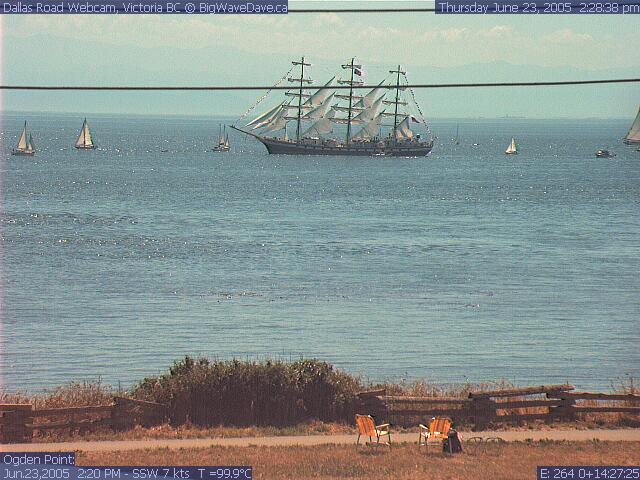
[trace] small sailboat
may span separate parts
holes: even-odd
[[[517,148],[517,144],[515,140],[516,139],[512,137],[510,145],[507,148],[505,152],[506,155],[513,155],[518,154]]]
[[[75,144],[75,149],[95,149],[96,145],[94,144],[90,130],[86,118],[85,118],[82,126],[81,131]]]
[[[624,143],[630,145],[636,144],[640,144],[640,109],[639,107],[637,115],[625,138],[623,140]]]
[[[12,149],[12,155],[30,156],[35,154],[35,149],[32,136],[28,131],[27,126],[27,122],[25,121],[22,133],[21,134],[16,148]]]
[[[230,145],[228,135],[226,132],[226,124],[223,129],[220,125],[220,132],[218,145],[213,148],[212,151],[217,152],[226,152],[230,150]]]
[[[452,143],[455,145],[459,145],[460,144],[459,135],[459,125],[457,125],[456,131],[456,135],[454,139],[452,139]]]

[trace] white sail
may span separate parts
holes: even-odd
[[[331,89],[325,88],[317,91],[307,99],[304,103],[305,106],[318,106],[324,103],[326,99],[327,99],[335,93]],[[331,86],[336,77],[334,76],[323,86],[327,87]]]
[[[640,143],[640,107],[638,113],[625,139],[628,143]]]
[[[330,110],[325,117],[316,122],[307,130],[303,134],[304,137],[321,137],[328,134],[332,133],[333,129],[333,119],[336,113],[335,110]]]
[[[326,116],[331,108],[331,103],[333,100],[334,92],[327,98],[326,98],[324,102],[303,116],[302,119],[307,120],[313,120],[320,119]]]
[[[385,89],[381,86],[384,84],[384,79],[377,87],[373,89],[357,102],[355,104],[355,108],[368,108],[372,106],[380,95]]]
[[[260,115],[250,122],[245,125],[246,126],[250,126],[257,123],[269,118],[271,118],[276,115],[281,108],[284,104],[284,102],[283,102],[272,109]]]
[[[411,116],[407,116],[404,120],[397,125],[395,135],[397,140],[411,140],[414,136],[414,132],[411,130],[410,125]]]
[[[35,148],[32,136],[33,135],[29,134],[29,138],[27,146],[27,150],[30,151],[34,151],[35,149]]]
[[[85,118],[85,125],[84,129],[85,129],[84,137],[85,145],[89,146],[94,144],[93,143],[93,142],[90,130]]]
[[[381,127],[382,115],[380,114],[364,125],[364,126],[355,136],[354,134],[353,140],[369,140],[375,137],[379,134]]]
[[[286,126],[287,120],[287,110],[283,107],[269,123],[265,125],[261,133],[263,134],[268,133],[275,132],[284,129]]]
[[[368,107],[352,119],[352,123],[357,124],[362,123],[366,123],[371,121],[377,116],[383,100],[385,95],[383,95],[375,101],[370,107]]]
[[[26,150],[27,148],[27,127],[26,122],[25,122],[23,130],[18,142],[17,149],[20,150]]]
[[[506,151],[504,152],[507,154],[512,154],[517,153],[517,146],[514,138],[512,136],[511,142]]]
[[[272,123],[278,118],[287,112],[289,105],[282,104],[270,115],[266,118],[260,122],[254,125],[253,129],[255,130],[267,126],[267,127]]]
[[[76,142],[76,146],[85,147],[93,146],[93,143],[89,127],[87,122],[85,118],[80,134]]]

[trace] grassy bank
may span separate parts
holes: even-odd
[[[234,436],[259,436],[346,433],[352,431],[354,415],[358,407],[357,393],[363,390],[385,388],[388,394],[414,396],[467,398],[470,391],[512,387],[507,381],[490,384],[468,384],[444,388],[424,382],[372,384],[318,360],[280,361],[215,361],[186,357],[173,365],[166,373],[145,379],[126,392],[116,392],[110,387],[100,383],[73,383],[43,395],[0,394],[0,403],[32,403],[38,409],[111,404],[114,393],[169,406],[167,424],[149,428],[138,427],[124,432],[113,432],[107,427],[81,434],[88,439],[183,438]],[[574,428],[639,426],[639,420],[624,414],[585,415],[568,425]],[[78,436],[78,432],[59,431],[40,434],[43,439],[57,440]],[[613,390],[619,393],[639,393],[633,382],[629,382]],[[540,422],[528,425],[537,428],[549,428]],[[463,431],[466,425],[458,425]]]
[[[300,447],[238,447],[170,450],[166,449],[156,449],[121,452],[85,452],[78,455],[78,465],[250,465],[254,467],[254,478],[281,480],[311,478],[320,480],[341,478],[358,479],[389,479],[406,480],[419,478],[440,479],[495,479],[514,480],[535,478],[537,465],[637,465],[640,443],[628,442],[532,442],[488,445],[461,455],[445,456],[434,451],[427,455],[418,452],[415,445],[398,446],[378,453],[356,451],[354,447],[334,446]]]

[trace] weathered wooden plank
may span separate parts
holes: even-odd
[[[91,420],[69,421],[64,421],[47,423],[27,424],[24,427],[34,430],[43,430],[64,429],[73,428],[92,427],[102,425],[111,425],[113,419],[109,418],[102,418],[104,419]]]
[[[168,407],[164,404],[148,401],[133,399],[125,397],[117,396],[113,397],[116,402],[130,403],[144,406],[163,408],[167,408]]]
[[[640,402],[640,395],[626,394],[609,394],[599,393],[577,392],[563,392],[559,393],[559,398],[585,399],[602,400],[609,400],[637,402]]]
[[[626,407],[604,406],[593,406],[595,407],[587,406],[575,406],[571,409],[577,413],[593,413],[597,412],[602,413],[607,413],[622,412],[635,413],[640,414],[640,407]]]
[[[477,392],[469,392],[469,398],[486,398],[497,397],[522,396],[554,392],[561,392],[575,389],[574,385],[564,384],[562,385],[555,385],[519,388]]]
[[[31,442],[31,431],[24,426],[27,422],[32,420],[31,413],[31,405],[28,405],[29,408],[22,408],[11,410],[6,410],[0,413],[3,418],[2,433],[2,443],[23,442]]]
[[[360,397],[371,397],[384,396],[386,393],[386,389],[377,389],[379,390],[374,390],[359,392],[356,395]]]
[[[472,400],[449,397],[421,397],[389,396],[380,397],[386,402],[391,402],[395,404],[450,404],[469,405]]]
[[[502,422],[500,423],[509,422],[516,422],[529,420],[542,419],[546,419],[550,418],[550,413],[538,413],[536,414],[519,414],[501,415],[497,415],[490,420],[493,422]]]
[[[397,416],[416,417],[452,416],[463,417],[472,416],[471,410],[461,408],[461,409],[412,409],[389,409],[388,411],[389,415]]]
[[[63,415],[95,414],[98,413],[110,413],[114,406],[112,405],[101,405],[97,406],[74,407],[60,408],[53,408],[33,410],[33,417],[45,417]]]
[[[0,404],[0,412],[5,411],[30,410],[34,409],[33,408],[33,405],[29,404]]]
[[[497,409],[526,408],[543,407],[557,407],[563,405],[563,400],[524,400],[522,401],[496,402],[494,407]]]

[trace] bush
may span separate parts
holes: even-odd
[[[270,361],[259,362],[245,361],[211,361],[205,358],[194,359],[188,356],[172,366],[167,374],[145,379],[133,389],[134,398],[168,404],[170,420],[174,425],[189,422],[199,426],[229,425],[238,426],[287,426],[310,420],[351,422],[355,411],[356,393],[363,387],[357,378],[336,370],[328,363],[315,360],[303,360],[292,362]]]

